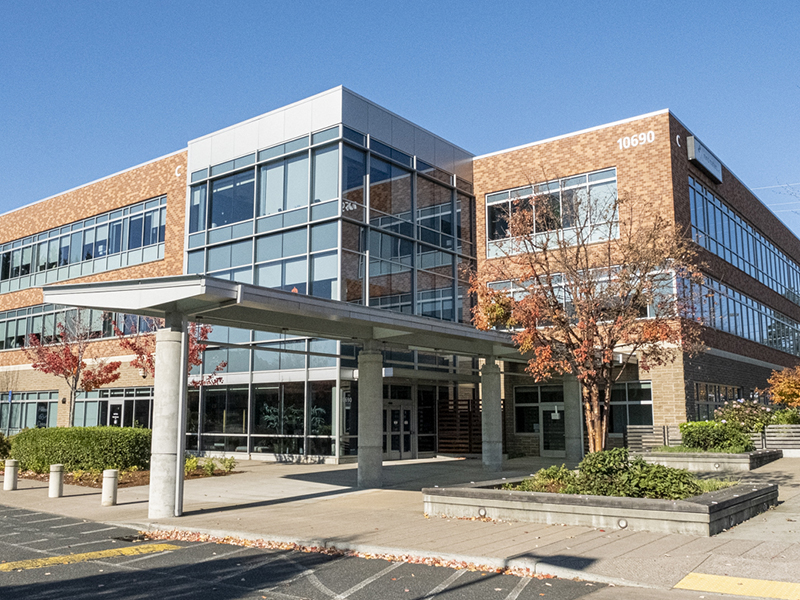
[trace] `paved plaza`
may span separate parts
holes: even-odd
[[[465,561],[481,565],[523,567],[543,573],[598,582],[665,589],[680,588],[742,594],[744,590],[776,586],[775,598],[792,598],[800,594],[800,572],[796,567],[800,558],[800,458],[784,458],[747,474],[745,479],[779,484],[780,494],[778,507],[711,538],[570,526],[461,520],[424,516],[420,489],[488,479],[478,459],[440,459],[384,463],[384,489],[357,489],[355,465],[282,464],[251,461],[238,463],[236,475],[186,481],[184,517],[151,521],[147,517],[148,487],[120,489],[118,506],[100,508],[100,490],[66,486],[64,498],[48,499],[46,483],[20,479],[19,490],[0,494],[0,504],[143,529],[177,529],[214,535],[297,543],[306,546],[331,546],[370,554],[407,555]],[[526,475],[549,464],[545,459],[516,459],[506,461],[502,477]]]

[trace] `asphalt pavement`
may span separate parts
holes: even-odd
[[[435,460],[385,464],[386,488],[379,490],[361,490],[355,487],[355,465],[290,465],[250,461],[239,464],[240,474],[186,482],[185,516],[153,522],[147,519],[147,487],[120,489],[118,507],[100,508],[99,490],[66,486],[64,499],[47,499],[47,483],[22,480],[18,491],[0,493],[0,504],[146,530],[183,530],[253,540],[266,540],[395,557],[435,557],[445,564],[469,562],[487,568],[516,567],[569,579],[580,578],[583,584],[615,584],[615,588],[591,590],[595,597],[651,597],[655,588],[659,596],[696,598],[716,592],[759,597],[800,598],[800,573],[796,568],[800,555],[800,459],[783,459],[750,473],[747,478],[780,484],[780,506],[712,538],[548,525],[427,518],[422,512],[421,488],[486,479],[478,460]],[[526,474],[544,465],[543,460],[507,460],[503,476]],[[472,582],[471,570],[452,581],[471,582],[461,593],[480,588],[480,579]],[[350,589],[339,586],[334,595]]]

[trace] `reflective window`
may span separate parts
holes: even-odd
[[[693,235],[697,243],[758,280],[800,306],[800,265],[791,259],[761,233],[734,211],[723,201],[697,181],[690,177],[689,182],[690,203]]]
[[[487,215],[487,254],[489,258],[502,256],[510,250],[502,241],[509,238],[508,216],[515,210],[533,210],[533,234],[557,231],[566,239],[579,235],[588,242],[600,241],[617,235],[617,193],[616,168],[604,170],[521,187],[506,191],[486,195]]]
[[[234,175],[211,181],[210,213],[211,227],[216,227],[247,220],[253,218],[254,187],[255,183],[254,171],[249,170]]]

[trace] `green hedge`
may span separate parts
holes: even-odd
[[[755,448],[753,442],[747,434],[737,427],[729,424],[715,421],[699,421],[679,424],[682,438],[682,446],[695,449],[735,453],[752,452]]]
[[[49,472],[50,464],[63,464],[66,471],[82,470],[93,471],[113,468],[118,469],[129,469],[133,467],[149,469],[151,442],[151,430],[139,428],[97,427],[83,427],[63,428],[57,427],[24,430],[11,439],[11,457],[20,461],[20,469],[30,470],[40,473]]]

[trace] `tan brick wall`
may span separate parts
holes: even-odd
[[[486,261],[486,222],[485,199],[487,194],[525,185],[612,167],[617,167],[618,195],[623,199],[630,199],[657,207],[660,214],[671,220],[676,218],[673,192],[671,116],[667,112],[656,115],[475,160],[474,168],[476,200],[478,257],[479,269]],[[652,380],[654,392],[654,419],[657,424],[681,422],[685,420],[686,406],[682,360],[679,358],[675,363],[640,374],[636,368],[624,375],[623,380],[635,379]],[[655,137],[654,142],[621,150],[617,139],[653,130]],[[520,443],[511,434],[508,447],[524,451],[531,441],[527,440]],[[513,414],[507,414],[507,425],[513,433]],[[688,189],[686,211],[688,216]]]
[[[0,243],[17,239],[95,215],[167,194],[167,220],[165,230],[165,259],[70,280],[59,283],[83,283],[180,275],[183,269],[184,228],[187,152],[181,152],[15,211],[0,219]],[[5,366],[18,366],[14,391],[45,391],[58,390],[60,398],[68,397],[68,388],[62,379],[33,370],[24,351],[0,351],[0,371]],[[0,311],[42,304],[42,293],[40,287],[0,295]],[[152,379],[142,379],[138,371],[129,367],[128,360],[123,361],[120,380],[108,387],[152,386]],[[114,339],[92,343],[92,356],[106,356],[112,359],[124,354]],[[59,403],[58,425],[67,425],[68,415],[67,406]]]
[[[485,198],[487,194],[530,184],[612,167],[617,167],[618,191],[620,197],[632,197],[658,206],[666,218],[672,218],[673,211],[672,177],[670,155],[670,119],[667,113],[649,117],[483,158],[476,159],[474,165],[477,226],[476,236],[479,265],[486,257],[486,231]],[[632,148],[620,150],[617,139],[653,130],[655,137],[653,142]]]

